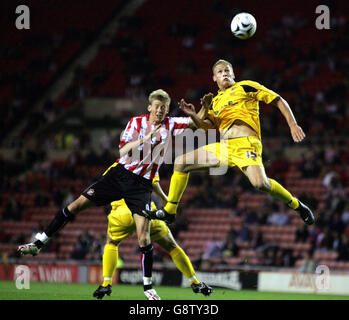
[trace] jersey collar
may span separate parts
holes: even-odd
[[[236,81],[233,85],[224,90],[218,90],[218,95],[220,95],[224,93],[228,90],[235,86],[236,85]]]

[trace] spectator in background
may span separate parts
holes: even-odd
[[[276,246],[272,246],[274,247],[270,247],[265,250],[264,251],[264,255],[262,265],[265,266],[271,266],[269,267],[276,266],[277,264],[277,259],[278,247]]]
[[[324,187],[325,186],[327,189],[330,188],[332,179],[335,178],[339,178],[338,175],[331,166],[329,166],[325,168],[325,172],[326,172],[324,176],[322,182]]]
[[[335,231],[333,231],[332,234],[333,239],[332,248],[333,250],[338,252],[338,250],[340,246],[341,242],[340,233],[339,233]]]
[[[338,163],[340,152],[339,154],[339,149],[334,142],[330,142],[329,144],[325,146],[325,163],[328,164],[335,164],[337,161]]]
[[[263,239],[263,234],[259,229],[254,235],[252,239],[252,247],[257,250],[258,250],[264,246],[265,244],[264,237]]]
[[[307,242],[308,239],[309,241],[309,234],[308,227],[304,225],[301,226],[301,227],[296,230],[295,235],[295,242],[299,242],[303,243]]]
[[[311,150],[305,154],[302,155],[303,160],[303,164],[301,168],[303,178],[314,178],[318,177],[321,171],[321,159],[320,161],[318,154],[314,151],[316,150]]]
[[[258,223],[258,216],[257,211],[251,208],[247,208],[246,216],[245,221],[246,224],[251,224],[253,225]]]
[[[75,249],[72,254],[71,258],[81,260],[85,258],[90,249],[90,247],[92,243],[92,237],[87,229],[85,229],[79,237]]]
[[[102,260],[103,253],[103,249],[106,242],[104,233],[94,239],[93,240],[89,249],[89,256],[91,260]]]
[[[349,201],[347,201],[345,206],[341,215],[341,219],[344,224],[349,224]]]
[[[103,150],[108,150],[112,149],[112,136],[109,130],[106,130],[102,136],[100,138],[100,145]]]
[[[58,131],[54,137],[56,148],[59,150],[63,150],[64,148],[64,130],[62,129],[59,131]]]
[[[250,241],[251,237],[251,233],[249,227],[248,229],[247,225],[243,224],[237,232],[236,235],[236,241],[239,242],[243,242]],[[233,232],[233,230],[230,231]]]
[[[344,232],[345,226],[341,219],[341,215],[340,212],[337,211],[331,215],[329,219],[328,223],[330,230],[340,233]]]
[[[9,220],[16,221],[20,221],[22,217],[24,207],[23,206],[19,200],[14,196],[12,196],[8,204],[5,209],[4,213],[3,214],[3,219],[4,221]]]
[[[331,250],[333,243],[333,239],[330,231],[328,227],[326,226],[325,226],[322,231],[323,232],[320,232],[316,240],[316,248],[315,246],[316,251],[322,251],[327,252],[325,251]]]
[[[80,134],[80,143],[81,149],[87,149],[91,148],[91,139],[90,132],[86,130],[88,129],[83,129],[83,130]]]
[[[295,263],[295,259],[293,255],[293,251],[292,248],[286,248],[282,250],[281,255],[281,266],[286,267],[293,267]]]
[[[53,191],[53,198],[55,206],[60,208],[61,206],[62,208],[62,204],[64,199],[64,195],[59,188]]]
[[[274,202],[272,206],[273,210],[273,212],[269,217],[268,215],[267,222],[268,224],[278,226],[283,226],[289,224],[289,217],[287,213],[281,205],[281,204]]]
[[[349,239],[347,235],[348,234],[343,233],[341,236],[340,241],[337,248],[338,256],[337,260],[342,261],[349,261]]]
[[[40,188],[36,195],[34,202],[35,207],[47,207],[49,203],[49,199],[46,192],[43,192]]]
[[[308,273],[314,273],[316,265],[316,262],[313,260],[310,252],[306,252],[306,253],[303,260],[301,265],[298,270],[299,272]]]
[[[206,261],[210,259],[211,258],[221,258],[221,256],[222,250],[225,244],[225,241],[220,241],[210,240],[205,243],[204,250],[202,256],[202,261]]]
[[[3,227],[0,223],[0,243],[5,243],[9,242],[10,238],[10,237],[3,228]]]
[[[221,255],[223,258],[232,257],[237,257],[239,252],[239,248],[237,245],[237,235],[236,231],[232,228],[229,233],[228,233],[224,243],[221,250]]]
[[[66,206],[73,201],[74,201],[75,197],[75,191],[74,187],[70,187],[70,189],[69,187],[65,193],[64,198],[62,202],[62,205],[65,207]]]
[[[328,190],[326,202],[328,206],[326,207],[329,209],[333,211],[338,210],[338,208],[344,209],[344,203],[345,205],[346,196],[342,181],[338,175],[334,175],[336,176],[333,176],[328,187]]]
[[[78,165],[81,160],[81,156],[78,150],[74,150],[68,155],[67,160],[67,162],[68,166],[64,169],[69,170],[71,170],[71,168],[77,165]],[[74,171],[73,172],[74,174]]]
[[[267,221],[269,214],[270,211],[268,209],[270,208],[263,206],[261,207],[263,208],[259,208],[257,212],[257,222],[259,225],[263,225],[267,224]]]

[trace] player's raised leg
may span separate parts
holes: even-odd
[[[286,204],[297,212],[306,224],[310,225],[314,223],[315,219],[313,214],[311,210],[304,204],[300,200],[296,198],[287,190],[283,186],[273,179],[267,177],[265,170],[263,166],[255,165],[245,167],[241,169],[249,179],[252,185],[257,189],[263,192],[267,193],[275,199],[279,200]]]
[[[143,213],[151,219],[159,219],[164,221],[169,224],[175,220],[175,217],[179,203],[186,188],[189,178],[189,172],[197,170],[203,170],[219,166],[220,162],[213,152],[208,151],[204,146],[200,148],[183,155],[179,156],[175,159],[174,170],[170,184],[168,196],[168,201],[164,208],[156,211],[144,210]]]
[[[66,225],[69,221],[73,220],[76,214],[88,208],[94,207],[95,203],[85,197],[82,195],[66,207],[59,211],[57,213],[53,219],[44,231],[44,232],[36,234],[34,242],[18,246],[18,251],[22,254],[30,254],[35,256],[39,253],[41,249],[49,239],[51,237],[60,229]]]
[[[156,241],[159,245],[169,253],[173,261],[180,272],[189,280],[192,290],[196,293],[201,293],[206,296],[210,295],[213,291],[212,287],[203,282],[201,282],[197,279],[195,271],[189,258],[184,251],[176,242],[171,232],[169,232],[166,236]]]

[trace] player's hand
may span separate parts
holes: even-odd
[[[152,139],[159,131],[160,133],[160,129],[162,125],[163,124],[159,124],[155,126],[155,128],[146,135],[145,135],[143,139],[145,140],[143,141],[146,141]]]
[[[196,111],[194,105],[186,102],[185,101],[184,99],[181,99],[179,103],[179,107],[185,114],[189,116],[192,115],[196,114]]]
[[[212,102],[213,96],[213,94],[211,93],[207,93],[209,94],[205,94],[200,100],[201,105],[206,109],[208,110]]]
[[[296,125],[291,126],[291,134],[294,141],[295,142],[300,142],[305,138],[305,134],[300,126]]]

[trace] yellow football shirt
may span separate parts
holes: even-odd
[[[208,117],[220,131],[222,135],[230,128],[234,121],[239,120],[243,121],[253,128],[257,133],[260,140],[261,138],[261,133],[259,115],[259,101],[262,101],[268,104],[274,100],[279,95],[273,91],[268,89],[257,82],[246,80],[244,81],[236,82],[235,84],[224,91],[219,91],[217,95],[213,99],[208,113]]]

